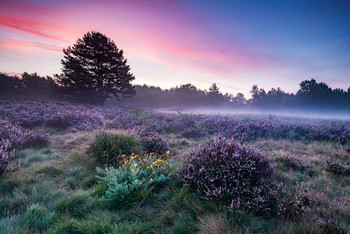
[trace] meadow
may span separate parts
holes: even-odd
[[[270,115],[208,115],[184,113],[169,113],[140,108],[104,107],[76,104],[45,102],[12,102],[2,101],[0,108],[0,233],[346,233],[350,231],[350,120],[315,119]]]

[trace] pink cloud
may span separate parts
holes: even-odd
[[[42,37],[49,39],[50,39],[61,41],[65,41],[60,38],[60,37],[45,32],[50,32],[51,30],[52,32],[55,27],[54,25],[47,24],[17,16],[1,13],[0,16],[0,26],[7,27],[15,29],[29,33]]]
[[[62,52],[60,47],[52,45],[50,41],[63,42],[64,46],[71,45],[88,30],[100,31],[115,40],[116,44],[126,52],[126,57],[130,60],[137,56],[165,65],[170,70],[182,70],[201,75],[217,77],[227,80],[235,79],[233,75],[236,71],[268,69],[274,59],[255,52],[255,48],[246,45],[238,38],[229,42],[217,35],[221,33],[206,24],[196,17],[192,10],[182,7],[181,1],[143,1],[139,0],[133,1],[89,1],[88,6],[83,0],[68,5],[64,2],[60,4],[56,2],[54,6],[49,4],[44,7],[28,3],[23,3],[6,4],[7,9],[12,9],[11,14],[6,14],[4,10],[0,10],[0,26],[18,30],[35,35],[45,40],[51,40],[46,43],[38,42],[23,42],[20,46],[17,40],[3,45],[14,49],[22,48],[23,50],[40,49],[49,52]]]
[[[62,53],[62,47],[56,45],[32,41],[13,39],[0,39],[0,49],[3,50],[15,50],[23,52],[32,52],[36,50],[42,50],[47,52]]]

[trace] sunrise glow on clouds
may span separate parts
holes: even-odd
[[[321,4],[313,6],[311,1],[306,5],[301,2],[297,5],[279,6],[277,0],[262,4],[258,2],[210,1],[106,1],[31,1],[0,1],[0,71],[9,73],[36,72],[41,75],[49,75],[60,73],[61,66],[60,61],[63,57],[62,49],[72,45],[89,30],[99,31],[113,39],[119,48],[123,49],[136,79],[134,83],[155,85],[166,88],[181,84],[191,83],[205,90],[215,81],[223,92],[248,94],[252,85],[256,84],[265,89],[279,86],[288,91],[295,92],[300,81],[313,77],[335,87],[346,88],[350,86],[350,18],[346,13],[350,8],[340,4],[331,8]]]

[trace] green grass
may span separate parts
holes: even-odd
[[[93,156],[100,165],[106,164],[111,165],[118,166],[119,161],[116,156],[123,155],[130,155],[133,153],[137,154],[141,152],[142,148],[141,147],[141,142],[135,136],[127,134],[110,131],[102,131],[97,133],[92,142],[88,150],[91,156]]]
[[[95,168],[99,165],[86,153],[90,143],[94,138],[94,133],[84,132],[71,133],[57,132],[51,136],[51,146],[44,148],[29,148],[16,151],[16,160],[21,158],[24,162],[21,170],[3,175],[0,179],[0,233],[196,233],[327,233],[327,229],[318,227],[315,222],[321,218],[325,220],[330,218],[334,219],[334,226],[339,226],[348,231],[350,230],[350,177],[337,176],[326,170],[326,157],[349,158],[349,154],[345,152],[342,145],[326,142],[302,142],[283,140],[258,140],[250,143],[268,157],[275,165],[277,179],[286,184],[289,189],[296,189],[300,183],[312,190],[316,201],[299,220],[285,220],[278,217],[266,218],[257,216],[245,211],[231,213],[224,207],[218,203],[201,199],[194,190],[183,187],[176,177],[170,182],[154,188],[146,194],[142,191],[137,192],[125,203],[99,200],[106,190],[106,185],[97,184]],[[175,169],[180,168],[188,149],[207,139],[195,140],[186,140],[176,135],[170,134],[164,136],[171,146],[172,160]]]

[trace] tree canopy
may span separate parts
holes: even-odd
[[[62,74],[56,77],[59,84],[70,89],[70,94],[75,95],[81,98],[91,97],[91,94],[94,100],[101,104],[112,94],[116,96],[121,93],[123,97],[133,96],[135,92],[130,82],[134,80],[134,76],[130,72],[130,68],[127,62],[123,55],[123,50],[119,50],[114,42],[109,38],[101,33],[92,31],[87,33],[73,45],[63,50],[64,54],[64,59],[61,60],[62,68]]]

